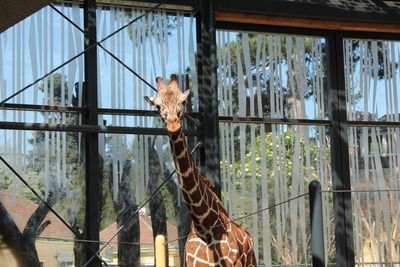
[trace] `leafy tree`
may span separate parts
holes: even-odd
[[[299,95],[299,85],[297,83],[296,75],[301,75],[294,72],[289,72],[289,69],[294,69],[294,65],[297,64],[295,60],[295,54],[288,54],[287,44],[287,40],[290,39],[294,46],[298,45],[296,38],[284,36],[279,37],[281,43],[280,52],[281,62],[277,62],[269,55],[268,51],[271,39],[266,35],[260,35],[252,33],[248,34],[249,61],[251,66],[251,74],[249,78],[244,71],[243,77],[239,77],[238,68],[238,54],[242,58],[240,67],[246,71],[245,59],[243,59],[244,51],[243,43],[244,41],[243,33],[238,33],[236,39],[228,44],[227,48],[219,47],[218,51],[226,58],[229,52],[230,67],[233,98],[238,99],[239,78],[243,78],[245,87],[255,91],[258,81],[262,86],[261,94],[262,102],[262,112],[266,117],[271,111],[271,107],[270,82],[271,74],[269,68],[272,65],[281,67],[285,72],[288,78],[286,83],[281,85],[279,89],[283,101],[284,109],[286,113],[281,115],[287,118],[295,118],[292,110],[297,109],[297,114],[305,114],[305,111],[299,110],[303,107],[299,103],[302,98],[307,99],[315,93],[312,84],[312,78],[313,74],[312,69],[312,38],[304,38],[304,60],[307,84],[307,88],[305,88],[303,96]],[[323,88],[327,91],[327,81],[326,72],[327,68],[326,61],[326,45],[323,41],[321,44],[322,50],[322,56],[321,63],[324,67],[322,72],[324,83]],[[249,105],[250,101],[257,103],[257,97],[250,99],[250,95],[246,95],[247,109],[247,114],[250,114]],[[239,108],[235,102],[233,108],[234,115],[238,112]],[[227,71],[226,66],[220,66],[221,70]],[[260,51],[263,49],[267,51],[265,54]],[[327,98],[324,100],[327,105]],[[265,65],[261,64],[264,60]],[[298,118],[302,115],[297,115]],[[258,61],[259,65],[256,65]]]
[[[20,231],[9,213],[0,201],[0,233],[2,240],[12,252],[19,266],[23,267],[40,266],[40,263],[35,245],[36,239],[51,222],[47,220],[48,221],[42,222],[50,210],[48,208],[42,201],[30,217],[23,231]],[[48,197],[47,204],[51,207],[54,205],[59,197],[58,193],[51,193]]]
[[[116,196],[112,195],[113,202],[117,225],[118,229],[121,229],[118,235],[118,262],[119,266],[140,266],[140,233],[139,214],[134,214],[138,207],[131,183],[132,178],[131,173],[132,162],[129,160],[120,163],[122,172],[121,179],[118,184],[118,195]],[[112,188],[114,187],[113,183],[112,174],[113,167],[112,160],[109,160],[109,173],[108,178],[110,191],[113,192]]]
[[[271,166],[278,165],[278,171],[284,173],[287,190],[287,195],[290,197],[292,190],[293,180],[295,175],[306,188],[309,181],[314,179],[318,179],[317,166],[317,154],[320,152],[324,153],[329,162],[329,150],[318,146],[310,140],[307,146],[304,137],[296,141],[296,131],[299,129],[294,129],[281,134],[278,142],[272,133],[267,133],[264,140],[265,150],[261,151],[261,136],[257,136],[255,140],[255,149],[246,148],[246,155],[235,157],[236,160],[233,165],[231,171],[228,175],[233,176],[232,172],[236,172],[236,177],[240,177],[243,170],[245,173],[245,179],[238,179],[235,186],[237,192],[245,192],[252,187],[252,177],[250,174],[253,164],[255,165],[257,201],[259,209],[267,208],[260,205],[263,199],[261,187],[263,183],[267,183],[268,192],[267,198],[273,201],[275,194],[280,194],[274,191],[275,185],[275,180],[271,177],[276,177],[275,171]],[[296,218],[296,214],[287,214],[291,217],[278,219],[278,216],[284,215],[276,213],[280,207],[264,211],[269,213],[270,240],[263,240],[259,242],[258,248],[260,259],[265,259],[263,253],[263,246],[270,241],[272,258],[271,263],[278,264],[305,263],[304,250],[310,251],[310,232],[309,225],[306,225],[306,240],[303,240],[307,247],[300,249],[301,245],[299,243],[296,259],[291,258],[293,249],[293,242],[297,241],[292,239],[290,223],[286,223],[282,224],[283,230],[283,236],[278,236],[277,227],[277,223],[296,219],[296,223],[299,223],[300,218]],[[240,203],[243,212],[248,211],[252,206],[252,196],[237,195],[231,196],[235,198],[236,203]],[[252,217],[237,221],[248,230],[253,229]],[[266,172],[268,179],[266,182],[261,175],[261,158],[264,156],[267,168]],[[294,167],[295,155],[299,156],[300,164],[304,164],[301,168],[305,171],[302,173]],[[261,237],[265,231],[262,227],[261,223],[258,223],[258,236]],[[305,166],[306,156],[311,159],[309,169]],[[262,214],[256,215],[258,222],[262,221]],[[275,151],[280,147],[283,152],[278,155]],[[242,169],[241,158],[246,158]],[[245,214],[236,213],[234,217],[239,217]],[[309,205],[307,198],[305,201],[305,208]],[[296,236],[301,237],[300,228]],[[333,236],[328,237],[333,243]],[[299,154],[295,153],[296,149],[299,149]],[[239,143],[239,140],[235,140],[234,143]],[[224,198],[230,195],[224,194]],[[230,204],[232,200],[227,199]],[[247,143],[252,142],[247,139]],[[270,205],[275,204],[270,201]],[[330,256],[332,251],[328,251]],[[297,146],[295,142],[299,142]],[[252,158],[255,158],[254,163]]]
[[[53,134],[40,131],[36,131],[28,142],[31,148],[26,155],[26,166],[24,166],[25,176],[35,190],[41,193],[49,206],[61,211],[62,217],[67,217],[68,209],[66,203],[62,201],[66,196],[69,189],[73,188],[80,187],[83,176],[82,167],[79,163],[78,144],[78,139],[77,134],[66,134],[66,142],[58,145],[58,149],[63,149],[67,150],[66,162],[68,166],[67,177],[68,181],[61,181],[56,169],[57,163],[57,155],[52,151],[46,149],[46,144],[55,144],[59,133]],[[37,203],[38,207],[31,215],[23,231],[20,232],[11,216],[0,202],[1,223],[0,232],[3,238],[3,241],[9,246],[20,266],[40,266],[38,257],[35,245],[36,239],[51,222],[49,221],[42,222],[50,210],[44,203],[39,201],[27,188],[24,188],[23,195]],[[54,86],[54,105],[58,106],[60,103],[62,88],[67,90],[67,86],[61,86],[61,81],[65,79],[58,72],[48,79],[40,86],[40,90],[48,90],[50,85]],[[8,190],[12,182],[11,173],[1,169],[2,178],[1,185],[1,190]],[[57,114],[41,113],[45,118],[61,120],[61,115]],[[45,171],[45,155],[48,154],[48,172]],[[65,119],[72,124],[76,118],[72,116]],[[77,213],[72,217],[76,220]]]

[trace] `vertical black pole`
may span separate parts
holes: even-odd
[[[321,186],[319,182],[314,180],[309,183],[310,210],[310,214],[311,218],[310,217],[311,227],[311,245],[312,259],[313,267],[325,267],[325,256],[323,226],[322,196],[321,195]]]
[[[85,133],[85,177],[86,189],[85,232],[85,238],[88,240],[99,241],[100,210],[100,196],[101,198],[100,186],[101,182],[99,168],[98,137],[98,133]],[[88,113],[86,118],[84,118],[84,123],[91,125],[98,125],[98,106],[97,83],[97,46],[87,51],[84,55],[85,69],[85,81],[83,103],[88,107]],[[84,16],[85,38],[85,49],[95,43],[96,37],[96,0],[84,0]],[[87,244],[93,248],[91,252],[88,248],[85,252],[87,259],[93,256],[93,251],[98,251],[99,247],[99,242],[92,242]],[[101,266],[99,259],[96,256],[87,266]]]
[[[204,133],[203,140],[204,146],[202,152],[201,168],[203,175],[213,181],[215,185],[215,191],[220,198],[221,193],[220,178],[219,134],[218,127],[218,102],[216,66],[216,42],[215,13],[216,5],[215,0],[202,0],[200,3],[200,18],[198,21],[197,33],[198,39],[198,59],[199,73],[198,71],[199,83],[199,110],[201,118],[202,126]]]
[[[333,190],[351,190],[348,143],[347,114],[346,108],[345,85],[343,39],[341,33],[337,32],[331,34],[328,39],[328,52],[330,87],[331,97],[331,101],[330,105],[331,109],[332,129],[331,144],[333,179]],[[355,265],[354,256],[351,193],[334,193],[333,197],[334,203],[335,229],[336,251],[336,266],[351,267]]]

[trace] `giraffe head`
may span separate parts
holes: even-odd
[[[154,97],[145,96],[146,101],[159,109],[162,118],[166,124],[167,130],[170,132],[176,132],[181,129],[181,122],[183,115],[184,104],[189,96],[190,90],[188,90],[182,93],[179,87],[177,80],[176,75],[172,74],[170,77],[171,81],[169,85],[165,85],[162,78],[158,77],[156,78],[157,86],[157,95]]]

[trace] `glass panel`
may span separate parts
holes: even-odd
[[[152,136],[107,134],[102,136],[103,143],[100,147],[100,152],[104,160],[104,201],[100,237],[102,243],[106,244],[121,226],[123,228],[107,247],[105,257],[115,264],[125,262],[136,263],[140,262],[141,266],[154,265],[154,235],[163,234],[167,236],[169,251],[169,266],[181,266],[180,254],[182,254],[187,235],[191,225],[191,221],[180,191],[177,179],[175,175],[163,186],[161,190],[152,197],[150,202],[135,216],[134,212],[154,192],[161,183],[168,179],[175,169],[169,144],[168,136]],[[188,143],[192,149],[195,145],[195,139],[188,137]],[[200,157],[196,153],[194,157]]]
[[[99,115],[99,124],[106,126],[113,126],[136,127],[141,127],[158,128],[165,129],[165,124],[161,118],[162,117],[144,116],[134,116],[112,115]],[[194,130],[195,126],[194,125],[198,123],[198,120],[193,117],[185,116],[183,120],[183,124],[184,130]]]
[[[156,87],[155,77],[163,77],[167,82],[171,74],[176,74],[182,90],[192,89],[193,102],[188,104],[190,110],[198,110],[198,101],[196,67],[196,28],[195,18],[190,14],[185,14],[179,11],[174,14],[163,11],[156,11],[145,16],[114,36],[103,42],[103,46],[153,86]],[[99,47],[99,86],[101,93],[99,105],[104,108],[152,110],[149,104],[144,100],[144,96],[154,96],[155,92],[131,72],[102,49]],[[135,7],[104,6],[98,9],[98,39],[104,38],[116,30],[144,13],[146,9]]]
[[[0,34],[0,99],[5,99],[62,64],[82,51],[84,42],[82,33],[48,6],[39,11]],[[82,89],[84,68],[83,63],[84,57],[80,56],[42,81],[33,85],[7,102],[8,103],[73,106],[81,106]],[[67,7],[63,5],[57,7],[60,11],[68,16],[83,29],[83,12],[76,3]]]
[[[42,198],[46,200],[61,217],[77,232],[83,229],[85,205],[85,190],[83,156],[82,151],[83,142],[79,133],[61,132],[26,131],[0,130],[0,154],[23,178]],[[0,262],[6,262],[9,267],[15,260],[8,257],[12,252],[19,257],[19,261],[28,266],[38,266],[33,259],[43,262],[45,266],[57,266],[66,262],[74,262],[74,246],[79,243],[68,227],[43,205],[39,200],[5,164],[0,162],[0,217],[7,218],[6,214],[10,215],[9,220],[4,220],[0,232],[2,246],[0,256]],[[21,234],[20,239],[16,237]]]
[[[396,266],[400,264],[400,205],[400,174],[399,170],[400,162],[400,148],[399,143],[400,133],[400,129],[396,128],[384,128],[366,127],[364,128],[352,127],[349,130],[349,145],[352,183],[352,189],[359,192],[353,193],[353,213],[354,235],[356,262],[380,265],[384,262],[391,265]]]
[[[306,119],[327,119],[327,79],[326,44],[325,39],[314,37],[304,37],[285,35],[217,31],[218,82],[220,106],[219,113],[226,116],[239,116],[243,117],[250,116],[273,118]]]
[[[303,195],[308,189],[308,182],[315,179],[320,181],[323,190],[330,190],[332,182],[331,175],[329,129],[321,126],[253,125],[226,123],[220,123],[222,192],[223,202],[227,208],[232,218],[239,218],[248,214],[258,213],[239,221],[251,234],[257,251],[259,265],[274,266],[282,266],[286,264],[311,264],[309,206],[308,195]],[[332,197],[328,194],[323,194],[323,202],[326,258],[330,262],[334,261],[335,252]],[[284,204],[279,204],[293,198],[293,200]],[[271,209],[262,210],[273,205]]]
[[[165,126],[161,118],[160,117],[156,117],[148,116],[149,117],[141,116],[133,116],[113,115],[99,115],[99,125],[103,120],[103,125],[108,126],[114,126],[137,127],[142,127],[161,128],[165,128]]]
[[[399,42],[386,41],[348,40],[344,40],[345,74],[347,105],[348,120],[359,121],[394,121],[399,122],[399,105],[400,95],[398,87],[399,73]]]

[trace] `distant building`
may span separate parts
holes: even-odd
[[[74,242],[74,236],[70,230],[53,214],[50,212],[42,222],[49,220],[51,222],[40,235],[36,241],[36,247],[40,261],[43,267],[53,267],[57,266],[67,267],[74,266],[74,256],[73,252]],[[11,215],[19,230],[23,230],[29,218],[38,205],[32,201],[23,196],[9,192],[0,191],[0,201]],[[140,239],[141,247],[141,266],[154,266],[154,243],[150,217],[145,212],[141,212],[139,216],[140,228],[141,235]],[[118,262],[117,247],[118,237],[115,237],[112,241],[102,253],[102,257],[110,263],[110,266],[117,266]],[[17,266],[16,262],[12,254],[5,244],[0,241],[0,267],[12,267]],[[179,266],[179,255],[178,242],[176,241],[169,245],[169,266]],[[118,230],[115,222],[100,232],[100,240],[105,243]],[[178,236],[176,227],[169,223],[167,224],[169,240],[176,240]]]

